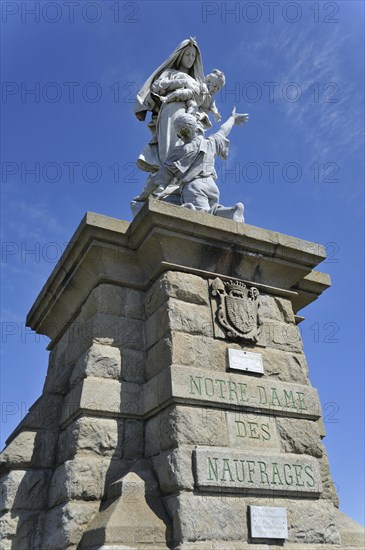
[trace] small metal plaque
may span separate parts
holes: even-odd
[[[250,506],[250,516],[251,538],[281,539],[288,539],[287,517],[286,508],[272,507]]]
[[[262,357],[260,353],[256,353],[239,350],[231,348],[228,348],[229,369],[232,369],[247,372],[253,372],[263,374],[264,372],[263,366]]]

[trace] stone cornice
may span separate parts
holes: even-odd
[[[102,282],[110,282],[144,290],[166,270],[188,271],[208,278],[214,274],[224,278],[234,278],[260,286],[262,291],[291,299],[295,313],[316,299],[330,284],[329,276],[312,270],[326,257],[324,246],[261,228],[216,217],[152,200],[148,202],[134,220],[130,223],[90,212],[86,214],[36,300],[27,317],[27,325],[37,332],[48,336],[53,340],[57,339],[77,314],[92,289]]]

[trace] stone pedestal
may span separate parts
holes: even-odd
[[[303,318],[296,314],[330,285],[328,276],[312,270],[326,257],[322,246],[263,229],[153,201],[147,204],[131,224],[88,212],[27,317],[28,326],[51,338],[49,367],[43,393],[9,439],[1,458],[3,490],[1,526],[4,550],[123,549],[241,549],[340,550],[365,547],[362,528],[340,512],[322,440],[325,434],[319,398],[310,382],[297,323]],[[276,526],[269,526],[278,509],[284,509],[287,531],[285,538],[274,538]],[[264,537],[254,537],[252,512],[264,516]],[[235,361],[229,359],[229,349],[236,350]],[[260,362],[263,372],[249,365]]]

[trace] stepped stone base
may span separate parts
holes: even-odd
[[[311,385],[298,324],[302,318],[297,312],[317,298],[329,285],[329,276],[312,270],[325,256],[323,247],[251,226],[150,201],[131,224],[93,214],[87,214],[28,315],[27,325],[51,338],[49,367],[42,395],[9,438],[0,460],[2,491],[0,525],[2,550],[149,550],[167,548],[177,550],[347,550],[364,549],[364,529],[338,511],[338,501],[322,440],[325,433],[318,393]],[[264,515],[271,509],[285,509],[287,537],[252,538],[251,511],[252,506],[262,506]],[[238,369],[230,362],[228,350],[233,350],[247,367],[247,357],[259,362],[263,370]]]

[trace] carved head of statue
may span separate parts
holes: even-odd
[[[214,94],[218,92],[225,84],[225,76],[223,72],[217,69],[214,69],[213,71],[206,76],[205,80],[208,90],[210,94]]]
[[[198,126],[197,121],[195,116],[186,113],[179,116],[175,119],[174,126],[177,134],[180,139],[185,143],[191,142],[197,135],[198,131]]]
[[[189,70],[193,67],[195,60],[197,56],[197,51],[195,47],[196,46],[187,46],[182,52],[180,63],[178,68],[183,68],[181,69]]]
[[[195,76],[196,70],[195,63],[199,61],[199,68],[198,72],[200,77],[200,66],[201,64],[200,53],[197,42],[193,37],[182,42],[175,51],[176,57],[174,65],[176,69],[179,69],[187,72],[193,76]]]

